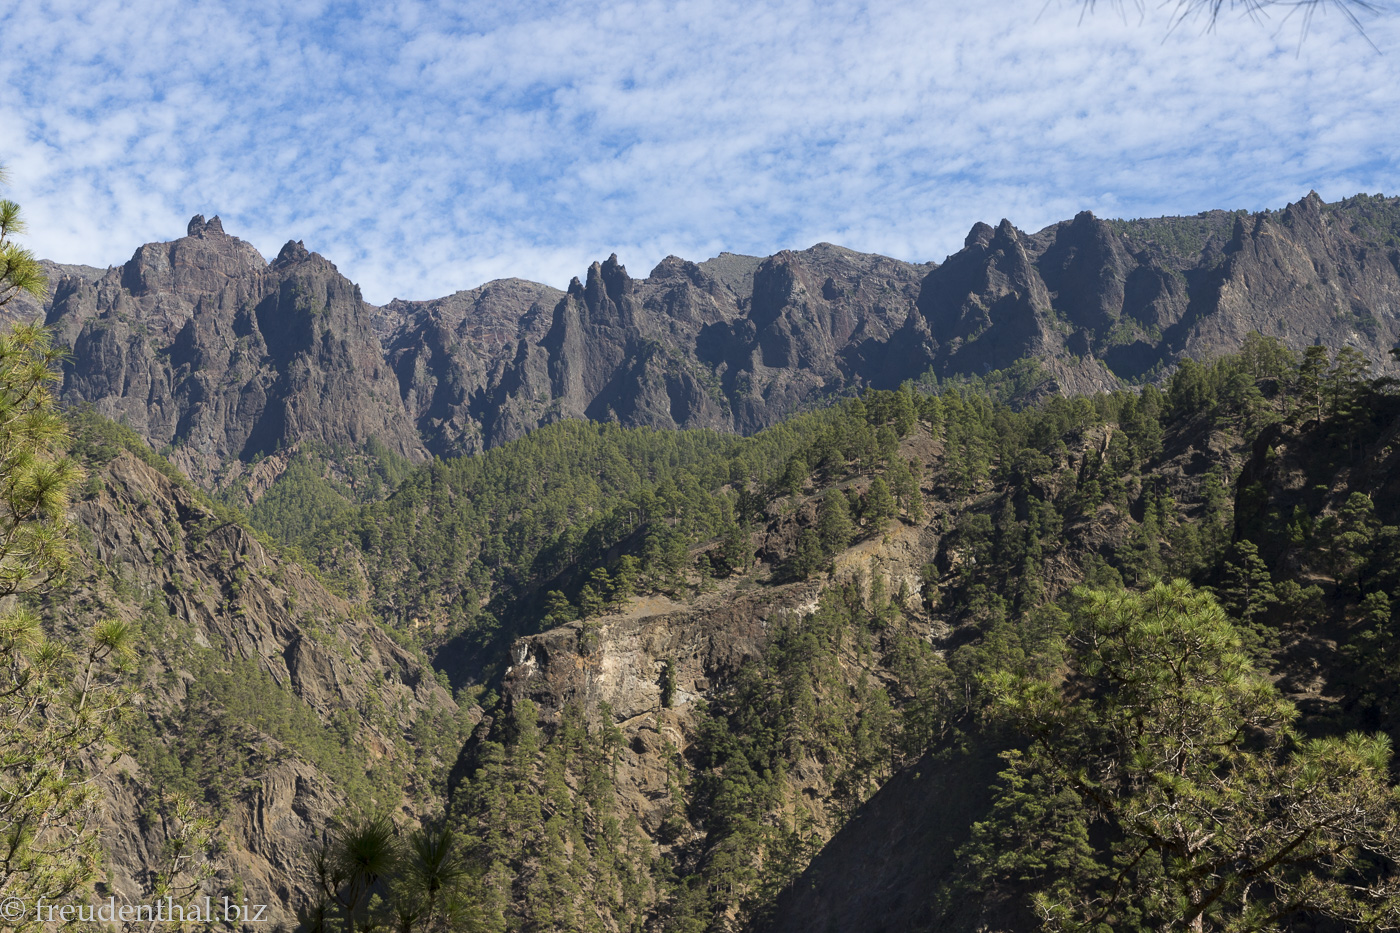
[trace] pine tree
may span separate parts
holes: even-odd
[[[1194,360],[1187,358],[1180,363],[1170,382],[1167,397],[1168,406],[1174,417],[1190,417],[1199,413],[1209,412],[1216,404],[1215,387],[1211,384],[1210,373],[1205,366]]]
[[[1303,400],[1309,414],[1319,421],[1323,416],[1323,405],[1326,398],[1326,375],[1330,364],[1328,348],[1314,344],[1306,349],[1296,377],[1299,394]]]
[[[1007,852],[1005,869],[1027,871],[1052,856],[1063,868],[1045,876],[1032,902],[1046,929],[1275,930],[1279,917],[1302,911],[1333,918],[1349,929],[1385,929],[1400,922],[1400,892],[1381,868],[1400,858],[1400,799],[1389,780],[1390,743],[1380,735],[1303,739],[1291,729],[1298,712],[1239,652],[1239,636],[1211,597],[1178,580],[1141,593],[1079,590],[1070,676],[1026,676],[1002,671],[987,678],[999,709],[1030,742],[1023,758],[1010,760],[1012,774],[993,809],[1009,808],[993,835],[1003,835],[1021,818],[1055,850]],[[1037,781],[1072,794],[1065,806],[1047,811],[1023,792]],[[1080,831],[1102,823],[1094,836]]]
[[[818,571],[825,559],[821,538],[813,529],[807,528],[800,532],[795,543],[795,550],[789,565],[790,575],[795,578],[805,580]]]
[[[1323,526],[1324,536],[1328,543],[1328,564],[1338,582],[1345,585],[1354,583],[1357,574],[1370,558],[1379,523],[1374,516],[1374,505],[1369,495],[1353,491],[1337,515],[1326,520]]]
[[[894,499],[887,484],[882,477],[874,477],[866,494],[863,516],[870,524],[872,531],[877,534],[882,532],[888,520],[893,517],[895,509]]]
[[[918,418],[914,394],[910,386],[906,383],[895,393],[893,418],[895,430],[898,436],[902,438],[908,436],[916,426]]]
[[[639,562],[633,555],[624,555],[619,560],[613,576],[613,582],[612,599],[620,603],[634,596],[636,581],[639,570]]]
[[[614,594],[613,582],[605,567],[597,567],[590,573],[588,585],[606,602],[611,602]]]
[[[1243,368],[1257,379],[1282,379],[1294,370],[1298,364],[1296,356],[1289,348],[1275,337],[1265,337],[1256,331],[1251,331],[1245,338],[1239,352],[1240,361]]]
[[[749,535],[737,524],[730,524],[724,531],[718,553],[721,572],[726,576],[742,572],[746,569],[751,558]]]
[[[817,532],[823,554],[829,557],[844,549],[850,542],[854,532],[854,528],[845,496],[839,490],[829,489],[823,496],[817,527]]]
[[[906,510],[909,518],[912,523],[917,524],[923,521],[926,516],[923,497],[921,492],[916,485],[906,503]]]
[[[1010,497],[1006,497],[1002,501],[993,524],[994,528],[993,549],[996,560],[1004,567],[1009,569],[1019,566],[1024,556],[1025,551],[1024,544],[1025,530],[1017,519],[1015,505]]]
[[[1325,376],[1323,390],[1327,397],[1331,414],[1346,419],[1353,417],[1357,412],[1357,408],[1365,394],[1366,380],[1370,373],[1370,364],[1366,357],[1353,347],[1342,347],[1335,355],[1332,367]]]
[[[0,308],[21,292],[42,300],[47,292],[47,282],[37,261],[29,250],[22,248],[15,242],[14,237],[25,232],[25,226],[19,206],[12,201],[4,199],[0,201]],[[8,175],[3,165],[0,165],[0,189],[8,185]]]
[[[547,592],[543,623],[546,628],[556,627],[564,624],[576,618],[576,611],[564,593],[557,590]]]
[[[1248,540],[1240,540],[1232,545],[1224,569],[1224,583],[1221,591],[1221,602],[1240,623],[1241,635],[1246,647],[1257,656],[1267,656],[1277,644],[1277,633],[1263,624],[1262,618],[1269,608],[1277,602],[1272,577],[1255,544]]]
[[[317,882],[316,901],[298,909],[299,927],[309,933],[330,933],[359,930],[372,931],[386,926],[401,933],[433,933],[460,927],[467,912],[465,896],[469,872],[456,836],[447,826],[428,824],[405,837],[387,814],[357,814],[345,819],[312,858],[311,871]]]
[[[605,605],[603,596],[590,584],[586,584],[580,589],[579,598],[580,617],[586,619],[591,618],[601,613]]]
[[[1200,524],[1200,542],[1203,561],[1209,565],[1217,564],[1224,552],[1231,534],[1233,507],[1230,497],[1227,477],[1222,467],[1214,466],[1201,479],[1202,485],[1201,496],[1204,508]]]
[[[899,457],[891,458],[886,474],[889,480],[889,485],[898,506],[903,508],[912,522],[922,521],[923,509],[922,499],[914,473],[909,462]]]
[[[1241,540],[1232,545],[1230,555],[1224,566],[1224,586],[1221,592],[1222,602],[1234,617],[1251,624],[1260,616],[1275,599],[1272,577],[1255,544],[1248,540]]]
[[[767,503],[761,494],[751,489],[747,483],[743,483],[740,487],[735,509],[736,520],[741,524],[763,520]]]
[[[803,458],[795,456],[789,460],[779,483],[779,488],[782,494],[790,496],[800,495],[805,484],[810,475],[810,468],[808,464]]]
[[[131,655],[132,633],[128,624],[107,620],[97,625],[87,645],[75,651],[48,639],[33,614],[13,607],[12,596],[39,594],[64,573],[68,562],[68,497],[81,473],[64,451],[68,436],[49,389],[56,376],[53,368],[61,356],[42,329],[20,325],[0,336],[0,600],[8,607],[0,613],[0,670],[5,671],[5,688],[0,691],[0,803],[0,892],[13,899],[62,898],[86,883],[94,872],[100,851],[90,824],[99,800],[86,766],[110,740],[114,717],[125,700],[119,669]],[[9,239],[22,228],[16,204],[0,200],[0,305],[21,291],[42,296],[45,284],[32,257]]]
[[[1150,502],[1145,509],[1143,521],[1134,528],[1133,535],[1123,561],[1123,575],[1132,582],[1141,584],[1160,576],[1163,570],[1160,547],[1162,532],[1160,513]]]
[[[899,438],[894,429],[888,426],[881,426],[876,433],[876,446],[878,453],[878,457],[886,462],[897,455]]]

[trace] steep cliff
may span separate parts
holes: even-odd
[[[288,243],[270,265],[249,244],[225,233],[218,218],[195,217],[183,239],[141,247],[126,264],[93,281],[67,275],[54,284],[47,322],[73,354],[64,369],[63,402],[90,402],[101,414],[127,423],[157,448],[168,447],[180,468],[206,486],[214,486],[230,467],[303,440],[360,446],[373,437],[401,456],[421,460],[424,449],[411,423],[357,287],[340,275],[331,263],[297,243]]]
[[[439,456],[478,451],[519,433],[510,429],[509,405],[527,403],[515,381],[531,372],[530,352],[547,333],[555,307],[564,294],[545,285],[509,278],[429,302],[396,301],[374,311],[376,328],[383,340],[387,358],[397,377],[406,407],[427,447]]]
[[[391,303],[380,315],[391,331],[385,340],[405,397],[429,448],[438,453],[474,452],[518,437],[527,430],[566,416],[661,428],[706,427],[749,433],[854,382],[851,348],[885,340],[908,314],[924,268],[823,244],[803,252],[784,252],[766,260],[727,254],[699,264],[668,256],[644,279],[632,279],[615,255],[590,267],[583,281],[574,280],[565,294],[516,279],[496,282],[433,303]]]
[[[0,307],[0,321],[43,322],[48,308],[52,305],[53,289],[64,277],[73,277],[83,281],[95,282],[109,270],[78,264],[62,264],[47,260],[40,260],[40,268],[49,286],[42,301],[25,292],[15,293],[7,303]]]
[[[327,591],[308,571],[264,545],[230,514],[214,512],[179,475],[152,455],[134,456],[136,440],[88,415],[79,433],[78,449],[92,474],[74,510],[81,548],[73,578],[43,607],[54,628],[72,634],[93,618],[117,617],[137,626],[139,666],[127,677],[135,692],[120,734],[127,752],[103,769],[99,781],[106,799],[100,834],[107,856],[106,885],[133,904],[150,895],[154,870],[168,862],[166,844],[179,830],[169,795],[181,792],[196,801],[196,812],[217,821],[216,846],[190,855],[213,871],[205,891],[228,893],[240,884],[251,902],[269,904],[272,921],[290,922],[312,884],[309,855],[335,820],[352,807],[386,807],[410,819],[433,808],[463,731],[472,725],[422,661],[387,637],[359,608]]]
[[[1194,217],[1105,222],[1086,212],[1029,236],[1005,221],[994,230],[983,223],[973,228],[963,249],[925,279],[918,302],[919,315],[910,320],[895,347],[908,365],[908,346],[920,342],[939,374],[977,373],[1004,368],[1028,355],[1046,360],[1064,391],[1084,392],[1159,374],[1185,356],[1200,360],[1237,349],[1250,331],[1278,338],[1297,351],[1314,343],[1358,348],[1377,365],[1388,365],[1387,351],[1400,339],[1400,254],[1394,227],[1400,219],[1400,200],[1361,196],[1328,206],[1314,193],[1280,211],[1255,214],[1216,211]]]

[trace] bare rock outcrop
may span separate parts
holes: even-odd
[[[66,275],[55,286],[46,321],[73,353],[65,367],[62,399],[67,404],[90,403],[103,415],[129,424],[157,448],[169,446],[177,465],[203,484],[213,486],[230,461],[250,459],[302,440],[361,446],[372,437],[411,461],[426,455],[412,425],[358,289],[327,260],[290,241],[271,265],[249,244],[225,233],[219,218],[195,217],[180,240],[142,246],[126,264],[93,281]]]

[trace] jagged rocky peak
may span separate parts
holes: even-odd
[[[628,302],[632,292],[632,280],[618,259],[617,254],[613,252],[604,263],[593,262],[588,269],[586,282],[582,289],[582,298],[588,312],[587,323],[596,324],[629,324],[634,322]]]
[[[140,247],[122,269],[121,286],[134,295],[172,292],[192,297],[213,294],[228,286],[232,280],[260,272],[267,267],[265,260],[251,244],[225,233],[219,216],[206,221],[202,215],[195,215],[187,225],[187,236],[165,243],[151,243]]]
[[[980,223],[973,227],[967,238],[967,246],[924,278],[918,301],[918,308],[928,323],[932,336],[942,346],[945,359],[976,340],[995,325],[1016,326],[1018,336],[1001,351],[990,355],[979,351],[973,369],[991,363],[993,358],[1008,352],[1019,355],[1029,349],[1025,341],[1037,296],[1033,270],[1022,247],[1020,236],[1009,220],[1003,219],[996,229]],[[993,335],[999,343],[1004,333]]]
[[[1123,312],[1126,282],[1130,270],[1135,264],[1110,226],[1085,210],[1068,223],[1059,225],[1054,232],[1053,241],[1037,261],[1038,269],[1053,297],[1054,308],[1072,324],[1095,330],[1112,327]]]
[[[1034,234],[1024,234],[1005,220],[995,229],[979,222],[968,234],[965,247],[925,279],[920,301],[935,369],[951,373],[1006,368],[1027,352],[1052,362],[1052,371],[1081,371],[1061,386],[1109,387],[1116,378],[1137,379],[1170,369],[1183,355],[1199,358],[1234,350],[1252,329],[1278,337],[1298,350],[1316,341],[1360,347],[1381,368],[1393,366],[1385,351],[1400,334],[1400,317],[1390,312],[1400,288],[1400,212],[1388,199],[1361,197],[1329,206],[1314,192],[1277,212],[1210,211],[1192,216],[1105,222],[1086,211]]]
[[[494,345],[514,342],[523,337],[536,342],[548,328],[553,310],[566,293],[547,285],[519,278],[495,279],[473,289],[458,291],[445,297],[423,301],[395,299],[384,306],[373,309],[374,327],[392,356],[396,349],[420,345],[425,331],[447,329],[461,338],[485,340]]]
[[[978,221],[973,225],[965,239],[964,248],[980,247],[985,248],[990,244],[995,234],[994,228],[984,222]]]
[[[698,264],[675,255],[671,254],[662,259],[649,273],[648,278],[653,279],[668,278],[678,276],[690,277],[702,273]]]
[[[220,218],[217,214],[207,222],[202,214],[195,214],[187,226],[187,236],[193,237],[216,236],[226,236]]]
[[[1297,235],[1323,236],[1328,224],[1328,217],[1325,204],[1316,191],[1310,191],[1308,195],[1295,202],[1289,204],[1277,215],[1282,225],[1288,228]]]
[[[801,287],[793,252],[783,251],[767,259],[755,272],[751,308],[751,317],[760,329],[770,324],[781,315],[782,311],[796,296],[796,292]]]
[[[646,281],[655,285],[669,284],[676,285],[686,284],[710,293],[723,292],[725,288],[724,284],[707,272],[702,265],[674,255],[668,255],[651,270]]]
[[[697,264],[705,274],[718,282],[734,297],[742,300],[751,294],[753,276],[763,260],[759,257],[727,252],[721,252],[718,256]]]
[[[281,249],[274,263],[275,267],[303,261],[307,259],[312,255],[301,240],[289,240]]]
[[[373,438],[412,460],[425,454],[406,412],[358,288],[300,241],[289,243],[270,267],[253,246],[225,232],[221,220],[195,216],[181,239],[142,246],[127,264],[92,282],[74,280],[55,296],[47,321],[73,353],[65,365],[61,397],[66,404],[89,403],[105,416],[126,422],[155,447],[173,446],[172,458],[196,480],[217,487],[221,476],[239,474],[240,462],[306,440],[359,446]]]
[[[1286,208],[1317,216],[1322,215],[1325,204],[1320,195],[1314,190],[1310,190],[1307,195]]]
[[[700,263],[669,255],[644,278],[633,279],[615,254],[593,264],[563,292],[522,280],[502,280],[442,298],[371,307],[333,264],[293,239],[267,265],[252,246],[225,232],[219,218],[195,217],[181,239],[142,247],[123,268],[91,278],[69,277],[56,292],[49,321],[75,353],[63,394],[125,419],[157,445],[200,443],[211,460],[269,449],[303,428],[345,440],[374,436],[403,451],[475,452],[563,416],[638,424],[754,431],[835,393],[891,386],[934,370],[941,376],[987,373],[1034,354],[1063,391],[1093,390],[1167,373],[1183,356],[1206,357],[1236,348],[1251,329],[1280,337],[1297,350],[1316,341],[1360,347],[1377,365],[1394,368],[1387,352],[1400,330],[1400,199],[1360,197],[1328,206],[1313,192],[1283,210],[1258,214],[1218,210],[1187,217],[1106,221],[1087,211],[1031,234],[1004,220],[973,225],[962,248],[940,265],[910,263],[825,243],[764,257],[725,253]],[[272,406],[280,413],[252,438],[244,431]]]

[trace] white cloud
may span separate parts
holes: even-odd
[[[720,249],[765,254],[826,239],[915,260],[943,259],[977,219],[1034,229],[1087,208],[1118,217],[1281,205],[1314,187],[1330,200],[1362,189],[1399,191],[1400,29],[1392,18],[1368,24],[1379,56],[1338,15],[1314,21],[1308,38],[1238,20],[1169,31],[1165,15],[1085,17],[1071,0],[872,5],[848,0],[776,0],[770,4],[628,0],[602,8],[575,2],[543,3],[517,14],[498,4],[234,4],[226,1],[0,2],[9,53],[0,63],[0,159],[8,163],[41,255],[101,265],[123,261],[140,242],[177,236],[191,213],[222,214],[227,228],[272,255],[291,237],[327,255],[374,300],[438,295],[511,274],[561,284],[613,250],[639,275],[669,252],[700,260]]]

